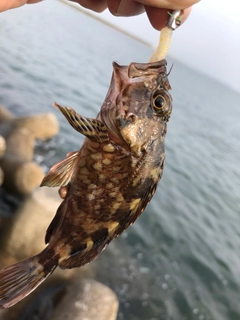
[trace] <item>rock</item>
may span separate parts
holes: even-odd
[[[8,135],[7,140],[6,154],[4,155],[7,157],[11,156],[21,161],[31,161],[33,158],[34,150],[34,146],[35,140],[33,135],[28,129],[24,128],[17,128]]]
[[[44,320],[51,320],[51,314],[54,309],[55,305],[60,301],[65,292],[66,283],[65,282],[61,283],[57,283],[49,285],[45,289],[38,288],[29,296],[19,303],[8,309],[0,310],[0,320]]]
[[[31,132],[27,129],[23,128],[18,128],[9,134],[6,140],[2,138],[5,143],[5,149],[5,153],[0,160],[0,165],[2,168],[0,174],[0,186],[1,182],[5,188],[14,193],[22,195],[26,195],[32,192],[41,182],[44,176],[43,171],[39,165],[31,161],[33,157],[34,145],[35,141],[34,137]],[[1,138],[0,140],[0,154],[1,152]],[[3,184],[3,176],[5,176],[5,180]]]
[[[4,106],[0,105],[0,123],[14,119],[14,118],[13,114],[9,111]]]
[[[29,130],[33,135],[35,139],[41,139],[45,140],[50,138],[57,134],[59,131],[59,126],[58,121],[56,117],[53,113],[46,113],[48,114],[43,114],[35,115],[19,118],[14,119],[12,122],[12,126],[15,128],[25,128]]]
[[[18,118],[14,117],[9,111],[2,106],[0,106],[0,159],[0,169],[0,184],[9,191],[21,195],[27,195],[33,191],[41,182],[44,176],[44,174],[40,166],[33,162],[32,161],[34,153],[34,146],[36,138],[45,140],[50,138],[59,132],[59,125],[56,116],[51,113],[29,116]],[[3,179],[3,173],[4,175],[4,182]]]
[[[104,285],[94,280],[80,280],[70,285],[66,288],[67,292],[52,314],[51,316],[51,320],[109,320],[116,320],[117,316],[118,308],[119,303],[116,295],[111,289]]]
[[[0,157],[2,157],[5,152],[6,148],[6,143],[5,139],[1,136],[0,137]]]
[[[116,320],[118,308],[118,301],[116,295],[111,289],[100,283],[94,280],[82,280],[78,279],[74,284],[72,280],[55,281],[44,286],[49,280],[49,277],[45,282],[32,293],[19,303],[8,309],[0,310],[0,320],[14,320],[18,319],[27,320],[70,320]]]
[[[0,166],[0,187],[3,183],[4,177],[4,174],[2,169]]]
[[[33,162],[28,162],[20,161],[16,158],[8,157],[3,157],[0,161],[0,165],[3,170],[5,178],[3,184],[4,188],[11,192],[16,193],[20,195],[27,195],[31,193],[37,186],[39,186],[44,176],[44,173],[41,167],[37,163]]]
[[[14,219],[12,219],[11,224],[6,228],[1,240],[1,248],[5,247],[5,252],[17,260],[20,260],[38,253],[43,250],[45,246],[44,239],[47,228],[54,216],[59,205],[60,205],[61,201],[56,188],[50,188],[44,187],[42,188],[38,188],[27,198],[14,215]]]

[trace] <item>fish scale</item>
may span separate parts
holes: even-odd
[[[42,181],[41,186],[60,187],[59,194],[63,200],[47,230],[45,240],[47,245],[43,251],[34,256],[19,262],[0,271],[0,308],[10,307],[24,298],[49,276],[57,267],[66,268],[80,267],[96,258],[111,240],[118,236],[139,217],[151,199],[156,190],[158,182],[162,175],[164,164],[164,141],[168,122],[172,109],[172,99],[168,91],[171,89],[166,72],[166,60],[152,63],[132,63],[128,66],[123,66],[113,63],[113,73],[108,93],[96,119],[87,118],[79,114],[70,107],[63,107],[55,103],[55,105],[62,113],[73,128],[85,136],[83,144],[79,151],[70,152],[66,158],[53,165]]]

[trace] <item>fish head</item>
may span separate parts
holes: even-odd
[[[132,63],[128,66],[121,66],[114,62],[113,65],[113,74],[109,90],[100,112],[99,117],[104,123],[108,129],[110,138],[115,141],[127,145],[134,154],[139,155],[147,146],[154,139],[160,138],[166,131],[166,123],[169,119],[172,109],[172,98],[168,91],[171,89],[167,76],[166,69],[167,64],[165,60],[152,63]]]

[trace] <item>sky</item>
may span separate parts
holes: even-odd
[[[218,0],[203,0],[194,6],[191,15],[181,27],[174,31],[171,48],[170,47],[169,55],[174,58],[201,72],[219,80],[233,89],[240,92],[240,82],[239,78],[240,70],[240,15],[239,13],[240,3],[235,0],[222,1]],[[159,32],[153,28],[147,18],[146,14],[134,17],[118,17],[112,16],[108,10],[102,13],[97,15],[124,30],[150,43],[153,47],[157,46],[159,39]]]

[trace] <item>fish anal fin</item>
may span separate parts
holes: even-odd
[[[78,151],[74,152],[72,152],[64,159],[52,166],[48,174],[44,177],[40,186],[46,186],[51,187],[64,186],[68,184],[70,180],[74,170],[74,164],[76,160],[78,155]]]
[[[105,248],[106,244],[105,242],[102,243],[98,245],[93,245],[92,249],[86,248],[85,248],[71,255],[70,257],[62,259],[63,260],[59,259],[59,267],[63,269],[70,268],[68,269],[82,266],[96,259],[104,248]]]
[[[82,266],[90,262],[98,257],[101,252],[111,240],[108,236],[108,228],[103,228],[91,233],[90,237],[86,241],[85,243],[82,243],[75,238],[75,246],[73,241],[71,244],[71,251],[69,252],[69,256],[65,257],[59,259],[58,264],[62,269],[69,268],[73,268]]]
[[[58,108],[62,113],[68,121],[73,128],[77,131],[89,138],[90,140],[101,143],[107,142],[109,141],[108,130],[106,126],[99,120],[91,118],[87,118],[80,115],[73,109],[69,107],[63,107],[59,105],[56,103],[54,103],[54,106]]]
[[[65,211],[65,201],[63,201],[58,208],[56,213],[53,219],[47,229],[45,237],[45,242],[46,244],[49,243],[52,236],[54,232],[62,223],[64,217]]]

